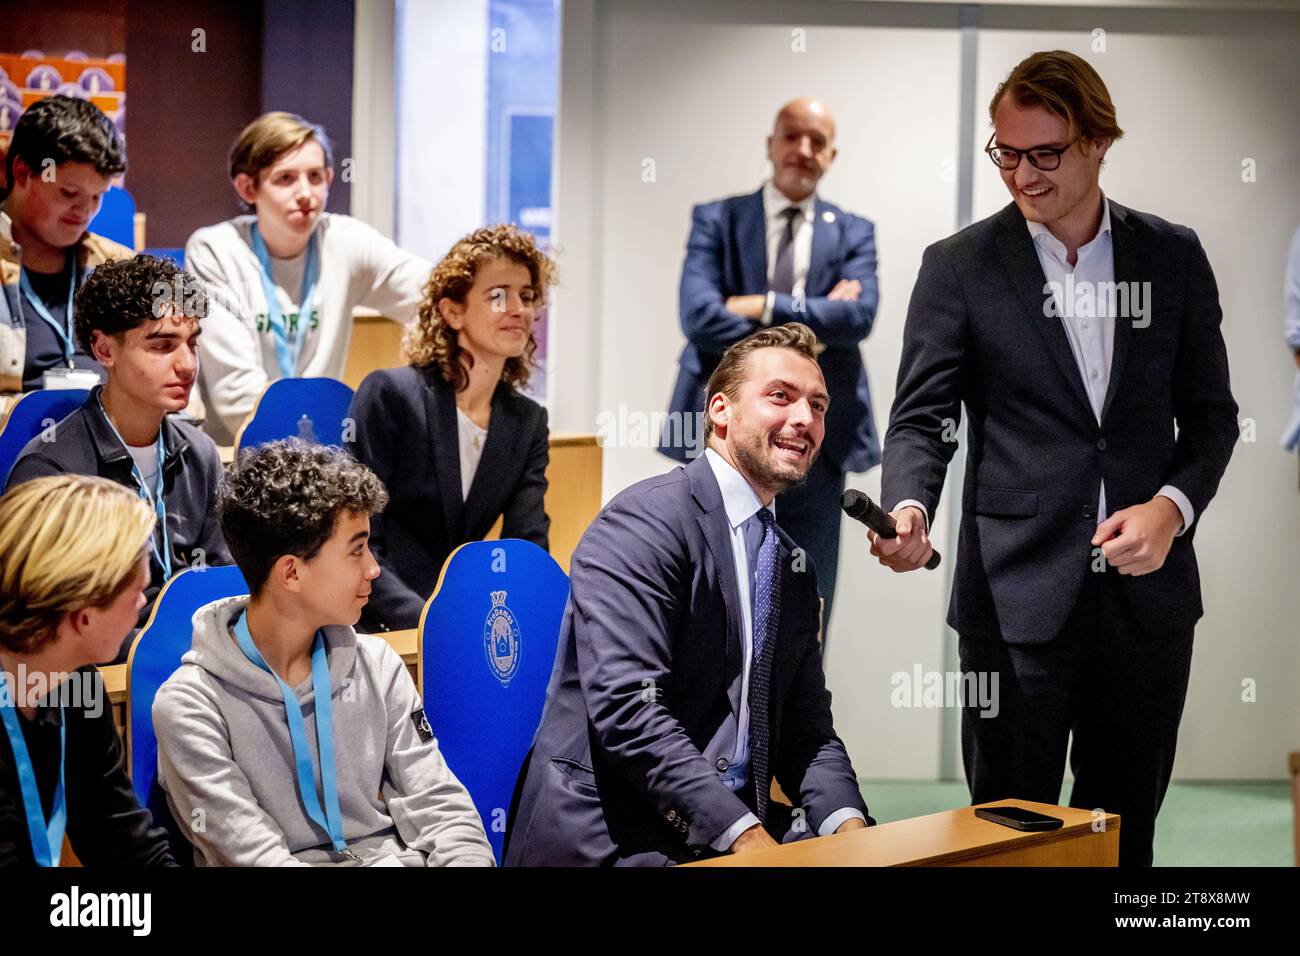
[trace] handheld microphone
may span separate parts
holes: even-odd
[[[891,515],[885,512],[867,495],[856,489],[846,489],[841,496],[841,507],[848,516],[859,521],[875,532],[881,538],[892,539],[897,537],[894,520]],[[941,559],[940,553],[932,548],[932,555],[924,566],[928,570],[933,570],[939,566]]]

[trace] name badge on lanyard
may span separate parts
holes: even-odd
[[[153,506],[158,521],[160,540],[153,540],[154,552],[164,573],[164,581],[171,579],[172,565],[166,508],[164,500],[164,467],[167,459],[164,438],[164,426],[160,423],[156,449],[158,463],[156,485],[151,495],[144,478],[132,456],[132,476],[136,484],[137,492],[141,498]],[[125,450],[130,451],[121,435],[104,408],[101,395],[99,399],[100,412]]]
[[[71,366],[74,352],[73,341],[73,321],[74,299],[76,287],[76,268],[74,263],[72,267],[65,316],[65,326],[60,324],[49,311],[41,298],[35,291],[31,283],[26,269],[21,269],[20,289],[38,316],[53,329],[61,344],[65,361]]]
[[[245,656],[254,664],[275,678],[282,694],[295,762],[300,800],[308,817],[327,833],[336,852],[357,863],[362,862],[360,856],[347,848],[344,837],[337,788],[334,754],[331,686],[327,654],[322,634],[318,631],[314,640],[312,655],[312,683],[315,701],[315,719],[324,809],[318,796],[309,746],[307,741],[301,705],[293,689],[270,668],[253,642],[248,627],[246,613],[241,612],[234,626],[236,639]]]
[[[289,378],[298,376],[298,365],[310,315],[320,267],[317,235],[313,232],[308,244],[297,313],[292,324],[279,307],[277,291],[273,278],[269,251],[255,223],[251,227],[252,248],[257,258],[267,309],[267,320],[273,334],[281,377]]]
[[[50,819],[46,820],[33,767],[20,723],[17,704],[10,696],[8,675],[0,675],[0,712],[14,757],[35,863],[42,867],[57,867],[60,862],[66,819],[65,772],[66,738],[66,714],[60,701],[60,748],[58,781],[53,798]]]

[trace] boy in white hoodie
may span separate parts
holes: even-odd
[[[240,201],[254,213],[196,230],[186,245],[186,268],[204,283],[212,302],[204,333],[200,381],[208,414],[205,429],[220,444],[229,446],[267,384],[283,377],[344,377],[356,307],[367,307],[403,324],[415,316],[432,263],[405,251],[362,220],[324,212],[334,174],[330,142],[323,129],[294,114],[273,111],[258,118],[242,131],[230,153],[230,178]]]
[[[387,494],[374,474],[340,451],[292,440],[267,444],[242,455],[219,496],[222,533],[253,594],[217,601],[195,613],[193,646],[154,700],[153,716],[158,738],[158,774],[173,815],[193,844],[195,865],[494,865],[493,855],[470,796],[446,765],[424,715],[421,698],[400,657],[384,640],[353,631],[379,569],[368,547],[370,516],[385,506]]]

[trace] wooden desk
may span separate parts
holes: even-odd
[[[1029,834],[976,818],[971,806],[734,856],[726,856],[693,863],[688,866],[801,866],[1117,866],[1121,818],[1114,814],[1104,814],[1104,830],[1094,832],[1092,812],[1010,798],[981,806],[1016,805],[1065,820],[1062,829]]]
[[[103,666],[100,670],[109,696],[114,718],[120,732],[125,732],[126,680],[126,664]],[[413,679],[417,679],[417,651],[418,631],[414,629],[389,632],[382,635],[401,657]]]

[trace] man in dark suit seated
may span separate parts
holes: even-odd
[[[557,665],[507,840],[506,865],[664,865],[865,826],[869,818],[850,761],[834,729],[821,666],[816,568],[776,524],[771,508],[777,494],[803,480],[822,449],[828,398],[809,327],[792,323],[759,332],[728,350],[709,381],[708,450],[686,467],[639,483],[619,494],[595,519],[572,557],[570,601],[563,622]],[[772,776],[795,803],[793,808],[768,799]]]
[[[680,283],[680,322],[687,338],[659,451],[682,463],[702,453],[696,421],[705,409],[704,386],[726,348],[761,328],[797,321],[810,327],[818,339],[818,358],[833,405],[826,419],[825,447],[802,484],[780,495],[781,526],[816,563],[825,603],[823,621],[829,623],[837,573],[841,515],[839,505],[847,471],[864,472],[880,463],[880,451],[860,344],[871,331],[878,304],[874,229],[872,223],[821,199],[815,189],[836,156],[834,118],[821,102],[799,98],[782,107],[766,145],[773,175],[758,191],[696,206]]]
[[[898,538],[874,541],[871,551],[896,572],[914,570],[928,559],[927,523],[935,514],[962,406],[967,408],[969,443],[949,623],[959,634],[962,672],[1000,675],[997,715],[963,705],[963,752],[973,803],[1016,797],[1054,804],[1059,800],[1067,746],[1075,779],[1070,806],[1121,815],[1120,865],[1151,865],[1155,818],[1169,782],[1189,675],[1194,625],[1203,612],[1193,539],[1197,521],[1216,492],[1238,436],[1215,279],[1195,232],[1107,199],[1098,187],[1102,159],[1122,132],[1103,80],[1086,61],[1065,51],[1036,53],[1015,67],[989,106],[995,130],[987,150],[1014,200],[1004,210],[926,249],[910,303],[896,395],[884,449],[882,496],[897,522]]]

